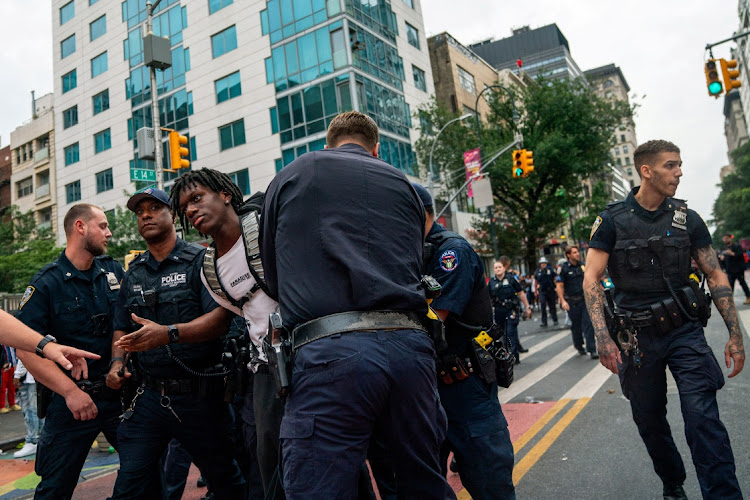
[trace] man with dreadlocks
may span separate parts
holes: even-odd
[[[261,340],[267,331],[269,315],[277,309],[277,303],[268,295],[257,250],[257,211],[246,210],[241,192],[228,175],[208,168],[187,172],[176,179],[172,189],[171,200],[172,206],[187,232],[190,225],[203,234],[211,237],[214,243],[206,250],[201,276],[204,284],[218,304],[229,310],[244,317],[249,335],[257,355],[249,366],[254,371],[252,391],[248,391],[242,413],[244,427],[255,425],[257,436],[257,454],[266,498],[280,499],[284,497],[280,482],[275,475],[278,463],[279,433],[284,401],[276,397],[274,383],[261,348]],[[256,206],[259,210],[263,198],[260,193],[247,200],[250,207],[257,200]],[[247,446],[252,446],[249,433],[245,433]]]

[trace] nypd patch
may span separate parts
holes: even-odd
[[[28,286],[23,295],[19,304],[19,305],[18,309],[21,310],[25,304],[29,301],[33,294],[35,290],[36,289],[32,286]]]
[[[458,267],[459,263],[458,256],[456,252],[452,250],[447,250],[441,255],[440,260],[440,266],[444,271],[449,272],[453,271]]]
[[[590,235],[590,239],[592,239],[596,231],[597,231],[600,226],[602,222],[602,220],[601,216],[597,216],[597,217],[592,227]]]

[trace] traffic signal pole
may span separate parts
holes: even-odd
[[[158,189],[164,190],[163,158],[163,154],[160,123],[160,119],[158,107],[158,94],[156,76],[156,67],[150,66],[149,70],[150,76],[152,115],[152,123],[154,131],[154,149],[156,180]],[[147,12],[146,25],[146,35],[153,35],[153,11],[161,0],[157,0],[153,5],[150,1],[146,3]]]
[[[710,57],[713,58],[712,49],[714,47],[727,42],[736,40],[745,36],[750,35],[750,31],[744,32],[714,43],[710,43],[706,45],[705,50],[710,51]]]

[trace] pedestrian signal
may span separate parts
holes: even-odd
[[[730,59],[732,60],[719,59],[725,90],[728,94],[733,89],[741,87],[741,83],[739,80],[740,72],[736,69],[738,65],[737,60]]]
[[[524,173],[522,159],[524,150],[514,150],[512,154],[512,176],[515,178],[522,177],[523,173]]]
[[[180,135],[177,131],[170,131],[168,136],[169,148],[169,170],[174,171],[182,168],[186,168],[190,166],[189,155],[189,151],[187,147],[183,147],[188,144],[188,137]]]
[[[717,98],[723,93],[723,86],[719,77],[719,73],[715,59],[709,59],[705,64],[704,70],[706,75],[708,95]]]

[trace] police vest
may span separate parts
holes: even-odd
[[[264,273],[259,248],[259,218],[264,199],[264,193],[258,192],[248,199],[241,208],[239,214],[243,240],[248,267],[254,279],[255,283],[244,297],[239,300],[234,299],[226,290],[218,277],[218,272],[216,266],[216,252],[215,243],[206,249],[203,261],[203,272],[210,289],[218,296],[226,300],[239,309],[259,290],[270,296],[264,277]]]
[[[652,220],[639,217],[623,201],[610,204],[605,208],[612,218],[616,234],[616,242],[608,263],[609,274],[616,289],[626,293],[638,293],[647,290],[670,295],[665,277],[673,287],[681,286],[687,284],[690,268],[691,257],[690,253],[691,245],[687,227],[687,206],[685,201],[671,198],[666,198],[666,205],[675,209],[660,209],[660,213]]]
[[[570,262],[564,262],[561,267],[560,273],[564,289],[564,297],[566,301],[570,298],[581,298],[583,294],[584,265],[580,264],[576,266],[571,265]]]
[[[507,316],[518,308],[518,302],[517,293],[511,284],[510,280],[515,278],[509,277],[507,273],[501,280],[496,277],[491,278],[488,286],[493,305],[495,306],[497,313],[501,316]]]
[[[201,254],[204,248],[196,244],[186,244],[178,254],[179,262],[173,262],[163,267],[164,271],[155,274],[145,263],[146,259],[140,258],[131,264],[127,281],[128,286],[126,304],[127,309],[141,317],[165,325],[177,323],[186,323],[204,314],[200,292],[191,285],[201,278],[194,275],[195,269],[194,262]],[[221,350],[220,339],[206,341],[208,342],[169,345],[173,355],[193,369],[198,370],[211,367],[220,362]],[[178,378],[188,378],[188,373],[177,365],[167,351],[165,345],[152,350],[138,353],[138,360],[140,365],[156,376],[172,376]]]
[[[461,315],[457,317],[453,313],[449,314],[445,324],[447,333],[457,332],[474,337],[482,330],[488,329],[493,322],[492,306],[488,287],[484,279],[479,279],[474,285],[472,297]],[[442,231],[427,237],[424,254],[425,269],[431,268],[439,258],[445,246],[449,244],[450,240],[459,239],[465,241],[459,234],[449,231]]]
[[[549,265],[545,270],[538,269],[535,274],[535,278],[541,290],[544,291],[549,290],[554,288],[555,273],[550,269]]]

